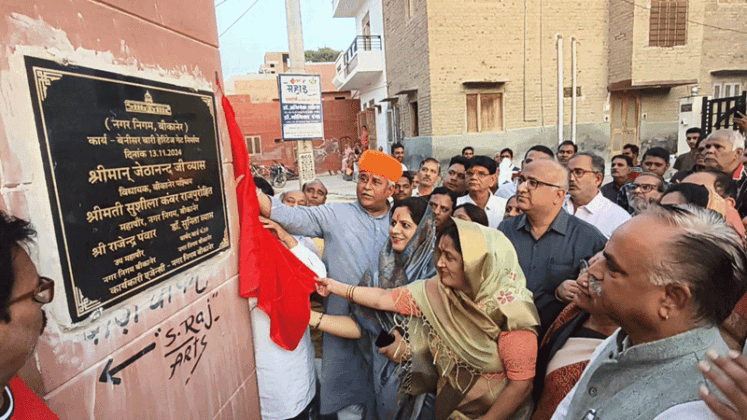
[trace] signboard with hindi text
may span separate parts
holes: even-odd
[[[321,77],[317,75],[279,74],[278,77],[282,135],[284,141],[324,139],[321,81]]]
[[[73,322],[79,322],[98,310],[110,307],[210,258],[230,246],[214,96],[212,92],[196,90],[72,65],[64,66],[48,60],[26,57],[26,66],[62,267],[69,310]]]

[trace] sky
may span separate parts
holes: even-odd
[[[224,80],[232,76],[258,72],[260,64],[264,62],[264,52],[288,51],[287,27],[284,0],[257,0],[257,4],[219,39],[219,43]],[[324,46],[339,50],[346,50],[353,41],[355,34],[355,18],[332,18],[332,0],[300,0],[304,43],[304,50],[315,50]],[[224,0],[216,0],[216,15],[219,34],[223,33],[255,0]]]

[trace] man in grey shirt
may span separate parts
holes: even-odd
[[[350,203],[331,203],[315,207],[288,207],[275,198],[259,195],[260,211],[261,215],[272,219],[293,235],[324,238],[325,244],[322,258],[330,277],[350,285],[358,285],[365,271],[378,263],[378,256],[388,238],[389,218],[388,198],[393,194],[395,184],[383,176],[366,171],[366,159],[361,157],[361,169],[356,189],[357,201]],[[347,418],[361,418],[362,408],[373,394],[370,370],[366,365],[362,354],[355,341],[324,333],[322,364],[321,397],[321,414],[335,413],[344,409],[355,414]],[[350,303],[341,297],[332,295],[325,299],[325,313],[333,315],[349,315]],[[372,152],[367,151],[364,156]]]
[[[525,213],[505,220],[497,227],[513,244],[519,257],[519,262],[527,281],[527,286],[534,294],[534,301],[541,318],[543,331],[551,324],[577,291],[575,280],[579,273],[582,260],[588,259],[604,248],[607,239],[597,228],[565,212],[562,208],[568,186],[568,171],[554,160],[542,159],[526,164],[519,179],[517,195],[517,207]]]

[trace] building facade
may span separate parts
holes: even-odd
[[[427,155],[446,160],[467,145],[475,146],[477,153],[492,154],[507,146],[521,153],[534,144],[557,145],[560,139],[574,139],[584,149],[607,155],[618,153],[625,143],[639,144],[644,150],[653,145],[663,145],[676,150],[679,119],[679,99],[690,96],[697,85],[700,95],[729,95],[746,87],[747,63],[744,50],[733,47],[747,43],[747,32],[741,19],[747,14],[745,1],[691,0],[645,0],[636,2],[609,0],[577,3],[534,0],[461,0],[383,0],[386,65],[389,97],[393,104],[399,131],[404,132],[409,164]],[[575,61],[575,101],[573,85]]]
[[[288,168],[296,168],[297,155],[295,142],[286,142],[282,140],[277,73],[262,73],[231,77],[228,82],[229,97],[235,110],[237,121],[245,138],[248,150],[253,164],[269,166],[281,161]],[[351,98],[351,92],[337,90],[332,81],[336,74],[334,63],[305,63],[306,74],[320,74],[322,83],[322,105],[325,139],[313,141],[316,174],[335,173],[341,170],[343,152],[347,145],[353,146],[357,140],[358,132],[357,124],[360,107],[360,100]],[[288,71],[281,66],[270,67],[270,64],[277,64],[273,57],[281,57],[288,53],[267,53],[265,62],[260,68]]]
[[[391,144],[402,138],[395,128],[395,122],[387,92],[384,26],[381,0],[333,0],[333,17],[338,18],[354,18],[356,22],[356,35],[349,48],[341,53],[335,62],[336,74],[332,82],[341,91],[355,91],[355,97],[360,99],[360,108],[357,118],[357,136],[360,140],[364,124],[368,131],[370,149],[375,149],[381,145],[387,153]]]

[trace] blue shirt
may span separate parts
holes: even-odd
[[[506,219],[499,225],[498,230],[504,233],[516,249],[520,265],[525,275],[528,289],[533,292],[535,303],[542,319],[543,330],[549,327],[566,304],[555,299],[555,290],[565,280],[577,278],[581,267],[581,260],[587,260],[603,249],[606,243],[606,237],[595,227],[561,210],[545,234],[537,240],[532,233],[530,225],[525,214]]]
[[[327,268],[329,277],[349,285],[358,285],[364,273],[371,267],[378,267],[378,255],[387,241],[390,217],[388,212],[374,218],[356,201],[352,203],[331,203],[315,207],[298,206],[290,208],[272,196],[271,219],[278,222],[289,234],[323,238],[325,242],[322,260]],[[350,405],[363,404],[372,393],[370,371],[355,340],[345,339],[324,332],[323,345],[321,407],[322,414],[332,413]],[[325,301],[325,313],[332,315],[350,315],[350,303],[340,296],[330,295]]]

